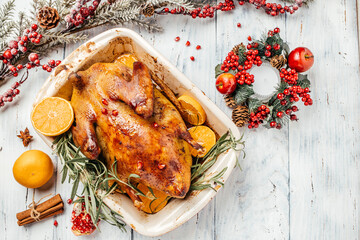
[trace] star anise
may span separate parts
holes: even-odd
[[[17,135],[17,137],[21,138],[23,142],[24,147],[27,147],[32,140],[33,136],[30,135],[28,128],[27,127],[24,131],[20,131],[20,135]]]

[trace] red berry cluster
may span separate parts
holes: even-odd
[[[39,44],[43,36],[36,31],[38,29],[38,25],[33,23],[30,29],[25,29],[23,35],[17,38],[17,40],[13,40],[8,43],[8,50],[7,48],[1,56],[0,54],[0,60],[4,62],[3,63],[8,65],[9,70],[13,73],[14,76],[18,76],[17,75],[15,67],[10,64],[11,60],[12,59],[16,57],[20,52],[24,53],[28,51],[27,46],[30,42],[34,44]],[[19,70],[23,69],[21,65],[19,65],[20,69],[17,69]]]
[[[212,18],[214,17],[214,13],[219,10],[222,11],[230,11],[234,9],[235,5],[233,0],[225,0],[225,1],[213,6],[211,6],[208,4],[206,5],[201,8],[197,8],[189,12],[185,10],[186,9],[182,7],[177,9],[173,9],[165,8],[158,12],[156,13],[162,14],[167,13],[174,14],[178,14],[189,15],[193,17],[191,18],[208,18],[206,17]]]
[[[267,3],[267,1],[265,0],[240,0],[239,3],[240,5],[244,5],[246,2],[252,4],[256,6],[256,10],[257,9],[263,8],[267,14],[271,15],[272,16],[276,16],[280,14],[283,14],[287,12],[291,14],[292,14],[296,11],[302,6],[303,0],[296,0],[295,4],[288,6],[282,6],[281,4],[273,3]]]
[[[25,29],[23,35],[16,40],[13,40],[8,43],[9,48],[5,50],[3,54],[0,55],[0,59],[3,63],[8,68],[9,72],[6,76],[11,76],[18,77],[18,72],[24,68],[29,69],[41,66],[40,63],[39,57],[37,53],[30,53],[28,56],[28,63],[24,64],[18,64],[15,66],[11,63],[16,61],[18,55],[20,55],[20,52],[24,53],[28,51],[27,46],[30,42],[34,44],[39,44],[41,39],[42,39],[42,35],[37,32],[38,25],[33,23],[30,29]],[[24,82],[25,82],[28,76],[28,71],[20,81],[13,84],[11,88],[7,90],[4,94],[0,95],[0,107],[4,106],[6,102],[12,102],[14,97],[20,94],[20,90],[17,88]],[[49,60],[48,64],[43,65],[42,68],[47,71],[51,72],[53,68],[59,65],[62,61]]]
[[[297,84],[298,76],[298,74],[295,69],[292,69],[288,71],[284,68],[283,67],[280,71],[280,78],[284,81],[290,85],[294,85]]]
[[[261,105],[257,110],[256,112],[251,112],[250,114],[250,118],[248,128],[250,129],[254,128],[258,128],[259,125],[263,123],[263,120],[267,118],[268,114],[270,113],[270,109],[266,106],[265,105]]]
[[[228,55],[223,62],[220,69],[227,73],[230,69],[233,70],[238,70],[238,71],[235,75],[235,77],[237,81],[240,85],[246,84],[251,85],[254,81],[254,75],[248,73],[247,70],[251,69],[253,65],[260,66],[262,65],[262,61],[260,56],[258,56],[259,52],[255,49],[251,49],[251,48],[255,48],[256,45],[252,44],[254,45],[249,44],[248,47],[249,50],[245,52],[246,58],[243,65],[240,65],[238,61],[239,61],[239,56],[238,56],[232,51],[229,52]]]
[[[99,5],[101,1],[102,0],[94,0],[88,7],[87,3],[91,1],[89,0],[77,0],[73,7],[70,11],[70,14],[69,14],[65,17],[65,21],[70,25],[68,26],[75,26],[75,27],[83,24],[86,19],[89,18],[93,17],[95,15],[95,11]]]
[[[301,99],[303,101],[305,106],[314,104],[311,98],[309,93],[310,91],[308,87],[304,88],[302,88],[299,86],[291,86],[283,91],[283,93],[279,93],[277,96],[277,99],[279,99],[282,106],[286,105],[288,103],[286,99],[284,99],[288,96],[289,96],[288,100],[289,98],[290,103],[297,102]]]

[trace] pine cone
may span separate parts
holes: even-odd
[[[271,58],[270,63],[271,65],[279,70],[285,65],[287,61],[285,57],[282,55],[277,55]]]
[[[37,15],[37,19],[39,23],[40,27],[44,28],[45,29],[50,29],[54,28],[59,24],[60,20],[60,18],[58,12],[55,8],[48,7],[44,7],[40,9]]]
[[[150,4],[146,6],[142,9],[142,14],[147,17],[150,17],[154,15],[155,9],[153,5]]]
[[[230,108],[235,108],[237,105],[234,99],[233,95],[225,95],[224,98],[226,105]]]
[[[236,45],[235,45],[232,50],[233,53],[234,51],[235,55],[238,55],[238,50],[239,52],[240,47],[244,47],[243,43],[240,44]]]
[[[248,122],[249,118],[249,111],[247,107],[245,106],[238,106],[233,110],[232,115],[232,119],[236,126],[238,127],[242,127]]]

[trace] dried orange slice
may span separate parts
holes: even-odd
[[[187,95],[183,95],[178,98],[178,99],[183,109],[184,116],[183,116],[185,121],[193,125],[200,125],[204,123],[206,119],[206,114],[204,110],[200,104],[193,98]]]
[[[70,102],[62,98],[56,97],[49,97],[44,99],[35,106],[31,114],[31,118],[32,124],[35,129],[42,134],[46,136],[57,136],[69,130],[74,120],[74,114],[73,109]]]
[[[159,191],[155,189],[151,189],[152,193],[148,187],[141,183],[136,187],[143,193],[148,197],[141,196],[140,194],[139,196],[142,201],[143,205],[141,206],[141,210],[147,213],[155,213],[159,211],[165,207],[168,201],[169,197],[163,192]]]
[[[133,63],[139,60],[132,54],[123,54],[117,58],[114,62],[114,63],[118,63],[123,64],[128,67],[132,69],[133,67]]]
[[[188,131],[196,142],[197,142],[205,149],[201,152],[200,152],[190,146],[190,149],[192,156],[197,157],[204,157],[211,148],[215,145],[216,141],[216,136],[213,130],[206,126],[195,126],[188,129]]]

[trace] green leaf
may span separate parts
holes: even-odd
[[[299,72],[298,76],[298,80],[297,83],[301,88],[305,88],[308,87],[308,89],[311,85],[311,84],[306,74],[300,74]]]
[[[218,64],[215,68],[215,78],[216,78],[223,73],[225,72],[222,70],[221,69],[221,65],[223,64]]]
[[[238,86],[235,93],[234,98],[235,101],[237,105],[242,105],[246,102],[248,98],[254,94],[254,91],[252,86],[246,85],[238,85]]]

